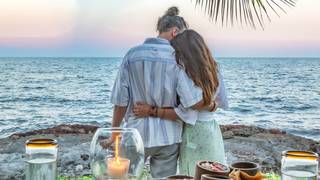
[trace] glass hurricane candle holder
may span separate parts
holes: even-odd
[[[301,151],[284,151],[282,154],[282,167],[281,165],[282,180],[315,180],[317,179],[318,171],[318,154],[314,153],[315,152]]]
[[[94,176],[97,180],[114,179],[136,179],[140,177],[143,171],[144,163],[144,147],[142,139],[139,133],[136,129],[128,128],[99,128],[96,132],[92,140],[90,150],[91,166],[92,172]]]
[[[25,143],[26,151],[25,179],[28,180],[56,180],[57,176],[57,162],[58,148],[58,144],[56,140],[50,139],[34,139],[30,140],[27,140],[26,145]]]

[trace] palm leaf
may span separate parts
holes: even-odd
[[[264,20],[267,19],[271,22],[270,12],[272,12],[279,16],[279,11],[286,12],[285,8],[290,7],[294,7],[297,0],[192,0],[196,6],[200,6],[209,17],[211,21],[217,22],[221,20],[222,25],[232,25],[236,22],[240,23],[241,25],[244,24],[253,28],[257,28],[257,22],[261,28],[264,28]]]

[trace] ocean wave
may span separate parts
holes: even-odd
[[[233,111],[241,113],[248,113],[253,112],[253,110],[245,107],[233,107],[228,110]]]
[[[249,100],[254,101],[266,102],[271,103],[278,103],[284,101],[280,98],[276,97],[253,97],[249,98]]]
[[[118,69],[121,64],[121,58],[1,58],[0,60],[0,133],[10,134],[19,131],[27,131],[39,128],[47,128],[58,124],[79,123],[94,123],[92,124],[111,122],[113,112],[110,100],[111,91]],[[258,125],[269,128],[280,128],[292,130],[294,134],[304,134],[309,137],[320,139],[320,133],[316,134],[320,126],[319,114],[320,110],[320,91],[317,82],[320,77],[320,59],[262,58],[229,58],[219,61],[222,73],[224,77],[229,101],[230,109],[226,111],[218,111],[216,115],[219,122],[226,124],[235,123],[239,124]],[[294,70],[301,67],[301,71]],[[310,129],[311,133],[307,134]]]
[[[305,129],[301,127],[302,128],[296,129],[287,129],[286,131],[292,134],[293,134],[309,138],[316,139],[320,140],[319,133],[320,135],[320,128]]]
[[[7,103],[11,102],[12,103],[21,103],[26,102],[24,103],[33,102],[38,102],[55,103],[66,103],[77,104],[82,103],[80,104],[91,103],[89,104],[97,102],[95,100],[91,100],[75,99],[59,98],[47,96],[48,97],[40,96],[38,97],[28,97],[24,98],[22,97],[10,98],[6,98],[0,99],[0,103]]]
[[[21,87],[22,89],[27,90],[39,90],[46,89],[46,87],[40,87],[42,86],[36,87],[25,86]]]
[[[290,111],[290,112],[299,111],[303,111],[310,110],[318,108],[317,106],[314,106],[306,104],[307,105],[295,105],[297,106],[291,105],[284,105],[278,108],[281,110]]]

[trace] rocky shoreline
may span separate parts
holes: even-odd
[[[58,170],[60,175],[72,177],[86,175],[90,174],[89,155],[89,149],[91,140],[94,133],[98,127],[89,125],[61,125],[52,128],[24,133],[20,133],[12,135],[8,138],[0,139],[0,180],[13,179],[20,179],[23,177],[25,154],[24,142],[28,139],[44,137],[57,139],[59,143],[59,155]],[[316,152],[320,155],[320,142],[292,135],[280,130],[274,129],[265,129],[256,127],[240,125],[222,125],[221,128],[225,141],[225,148],[228,163],[243,160],[256,162],[260,164],[264,171],[270,171],[279,172],[281,156],[281,152],[285,150],[304,150]]]

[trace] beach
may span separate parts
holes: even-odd
[[[25,149],[24,142],[28,139],[43,137],[57,139],[59,144],[59,150],[58,171],[60,175],[71,177],[76,177],[91,174],[90,163],[90,145],[93,134],[98,127],[86,125],[62,125],[53,128],[35,131],[31,131],[26,133],[15,134],[7,138],[0,139],[0,179],[22,179],[24,172]],[[252,161],[260,164],[264,172],[271,172],[280,173],[281,153],[282,151],[295,149],[311,151],[320,153],[320,142],[292,135],[278,129],[269,129],[269,130],[251,126],[235,125],[226,125],[221,127],[225,142],[226,157],[229,164],[238,161]]]

